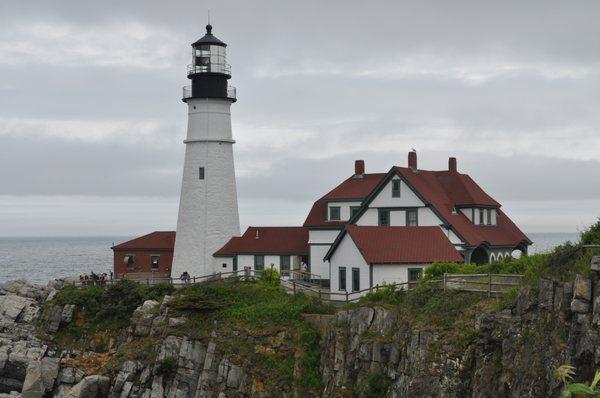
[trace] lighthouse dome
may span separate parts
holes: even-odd
[[[206,32],[205,36],[204,36],[195,42],[194,41],[193,46],[205,44],[212,45],[216,45],[224,47],[228,46],[227,45],[212,34],[212,25],[208,24],[207,26],[206,24]]]

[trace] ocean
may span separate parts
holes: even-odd
[[[111,273],[113,261],[111,246],[115,243],[119,243],[131,239],[131,237],[41,237],[39,238],[0,238],[0,282],[18,279],[25,279],[31,282],[44,284],[53,279],[60,277],[78,275],[91,272],[100,273]],[[534,245],[530,248],[530,253],[534,253],[547,251],[560,244],[569,240],[574,241],[578,240],[578,233],[529,233],[528,236],[534,241]]]

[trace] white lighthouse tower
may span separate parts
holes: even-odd
[[[188,76],[192,84],[183,88],[183,100],[188,106],[188,122],[185,158],[172,271],[172,276],[176,278],[186,271],[192,276],[209,274],[217,271],[213,254],[233,236],[238,236],[240,232],[236,185],[232,145],[236,142],[232,138],[230,107],[232,103],[236,101],[235,88],[227,84],[231,76],[226,57],[226,44],[212,35],[212,27],[209,23],[206,27],[206,35],[192,44],[193,53],[192,64],[188,66]]]

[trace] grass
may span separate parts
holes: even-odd
[[[169,305],[175,316],[185,316],[186,323],[169,331],[173,334],[184,335],[194,339],[217,339],[217,346],[221,354],[229,356],[237,363],[257,374],[266,384],[265,388],[275,391],[288,391],[294,383],[307,391],[318,391],[321,387],[321,375],[319,370],[321,350],[319,335],[301,318],[304,313],[334,313],[333,308],[303,294],[290,295],[279,284],[279,277],[264,273],[262,280],[249,282],[237,281],[233,283],[203,286],[190,286],[177,291]],[[218,332],[216,336],[210,336],[214,330]],[[300,374],[294,373],[295,368]]]
[[[52,303],[58,305],[72,304],[76,305],[75,320],[57,332],[54,339],[62,348],[92,348],[99,351],[107,350],[116,334],[126,329],[129,325],[133,311],[145,301],[150,299],[161,300],[167,294],[173,293],[174,289],[171,285],[156,285],[148,286],[121,279],[118,283],[104,287],[100,286],[92,286],[80,288],[73,286],[67,286],[58,292]]]

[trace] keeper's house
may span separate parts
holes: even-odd
[[[501,205],[487,194],[467,175],[458,172],[456,159],[450,157],[447,170],[437,171],[422,170],[417,167],[417,155],[415,151],[408,153],[408,167],[393,166],[387,173],[366,174],[363,160],[356,160],[354,174],[314,203],[303,225],[307,233],[294,235],[294,246],[307,246],[309,270],[317,277],[330,281],[331,291],[357,291],[387,282],[406,282],[420,278],[424,267],[436,261],[486,263],[511,257],[513,251],[517,250],[526,253],[531,241],[508,217],[501,209]],[[214,255],[229,258],[230,263],[223,262],[223,268],[247,267],[260,269],[272,263],[276,269],[279,263],[288,268],[288,262],[282,263],[277,256],[288,253],[283,249],[292,243],[281,231],[302,230],[298,227],[286,227],[279,230],[272,227],[252,227],[241,237],[234,237]],[[291,266],[297,265],[298,259]]]

